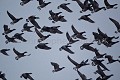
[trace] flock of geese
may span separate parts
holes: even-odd
[[[52,49],[52,47],[48,46],[49,43],[45,43],[43,42],[51,36],[53,36],[50,34],[61,34],[66,33],[66,37],[68,41],[66,44],[62,45],[59,49],[60,51],[62,50],[69,54],[74,54],[76,53],[69,48],[73,46],[71,45],[74,44],[81,40],[85,40],[89,39],[85,36],[86,31],[80,32],[76,29],[74,25],[71,25],[71,28],[73,32],[73,35],[71,35],[67,32],[64,32],[59,29],[62,26],[44,26],[42,28],[36,20],[37,19],[41,19],[37,16],[32,15],[25,19],[27,23],[23,24],[23,28],[21,31],[21,33],[16,33],[12,36],[9,36],[9,34],[13,34],[11,33],[17,30],[15,29],[11,29],[7,24],[3,25],[4,32],[0,34],[3,35],[6,40],[6,42],[5,40],[6,45],[10,43],[15,44],[13,43],[18,43],[27,42],[27,38],[26,40],[22,35],[24,35],[24,31],[28,32],[32,32],[31,33],[35,31],[36,35],[40,38],[36,41],[38,41],[38,43],[35,47],[35,49],[39,49],[48,50]],[[100,28],[97,29],[98,32],[92,32],[94,39],[92,42],[82,44],[80,47],[80,50],[84,50],[85,49],[95,53],[95,56],[91,59],[92,63],[91,64],[87,61],[89,61],[89,59],[84,60],[79,63],[75,61],[76,60],[72,58],[68,55],[67,57],[68,59],[74,66],[73,70],[74,70],[77,72],[81,79],[79,80],[92,80],[92,78],[89,78],[79,70],[81,68],[92,64],[92,66],[96,66],[97,68],[97,69],[94,73],[99,75],[97,79],[95,80],[107,80],[111,77],[115,75],[111,74],[105,74],[104,70],[105,71],[110,71],[106,66],[106,65],[102,63],[102,62],[106,60],[109,62],[106,64],[111,64],[115,62],[119,62],[120,64],[120,59],[119,61],[120,56],[119,55],[118,59],[114,59],[112,55],[106,54],[108,53],[101,54],[98,49],[92,46],[96,41],[98,45],[100,45],[102,44],[108,48],[108,47],[112,47],[114,45],[119,44],[119,36],[110,36],[108,35],[104,32],[100,30]],[[100,1],[104,1],[105,6],[101,7],[97,1],[98,0],[82,0],[85,2],[81,2],[81,0],[71,0],[74,2],[81,8],[80,13],[81,14],[87,11],[90,11],[91,13],[91,14],[83,15],[79,18],[77,19],[79,20],[83,20],[89,23],[94,24],[95,24],[95,21],[89,17],[93,14],[92,13],[96,13],[102,10],[116,9],[116,11],[118,7],[116,6],[119,4],[110,4],[109,1],[111,0],[102,0]],[[63,15],[60,14],[63,12],[54,12],[51,10],[49,10],[49,15],[48,19],[54,24],[58,22],[64,23],[68,21],[67,20]],[[16,17],[14,13],[14,16],[9,10],[5,12],[11,20],[10,24],[13,25],[17,24],[18,23],[25,18],[20,17]],[[30,54],[28,54],[27,51],[23,52],[21,52],[14,47],[13,50],[16,56],[15,59],[18,60],[23,57],[32,55]],[[118,34],[120,33],[120,23],[115,19],[111,17],[108,19],[111,21],[111,25],[113,25],[116,29],[115,33]],[[40,5],[36,8],[40,10],[44,9],[50,5],[51,5],[52,2],[45,1],[41,0],[37,0],[37,1],[39,4]],[[62,8],[64,10],[69,13],[70,13],[74,12],[67,6],[71,4],[72,3],[67,3],[67,0],[65,0],[65,3],[63,3],[57,6],[57,10],[58,9]],[[64,69],[66,67],[60,67],[58,63],[54,62],[50,62],[50,63],[54,68],[55,69],[51,71],[54,72],[58,72]],[[24,73],[20,75],[20,78],[28,79],[30,80],[34,80],[34,78],[30,75],[33,73]],[[10,49],[5,48],[7,49],[0,49],[0,53],[6,56],[9,56],[8,51],[9,53]],[[28,3],[33,1],[31,0],[21,0],[20,4],[21,6],[28,5],[30,4]],[[6,76],[8,75],[1,71],[0,72],[0,78],[3,80],[7,80]],[[45,32],[49,33],[48,35],[44,35],[43,33]],[[29,26],[28,23],[32,23],[32,26]],[[114,39],[118,41],[113,41]],[[78,80],[80,79],[75,79]],[[19,42],[20,41],[22,42]]]

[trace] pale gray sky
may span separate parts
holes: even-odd
[[[113,18],[120,22],[120,16],[119,18],[120,8],[120,0],[108,0],[111,4],[118,3],[118,9],[113,9],[104,11],[102,10],[96,13],[94,13],[90,16],[95,22],[94,24],[81,20],[80,22],[78,19],[79,17],[84,14],[89,14],[90,12],[88,11],[84,13],[80,13],[78,12],[82,9],[76,4],[76,2],[69,0],[66,2],[68,2],[72,3],[68,6],[74,12],[70,13],[69,13],[62,9],[57,9],[57,6],[66,1],[62,0],[44,0],[47,2],[51,1],[52,3],[47,6],[41,10],[39,11],[37,8],[38,4],[37,0],[32,1],[27,4],[23,6],[20,6],[20,0],[1,0],[0,3],[0,32],[0,49],[5,48],[7,48],[12,49],[7,53],[11,56],[5,56],[1,54],[0,55],[0,71],[6,73],[6,78],[9,80],[25,80],[20,78],[20,75],[25,72],[30,72],[34,74],[30,75],[36,80],[75,80],[76,78],[80,78],[76,71],[73,70],[74,65],[67,59],[67,55],[71,56],[70,57],[78,62],[81,62],[82,60],[91,59],[93,58],[94,54],[95,53],[85,50],[80,50],[80,47],[83,43],[88,42],[92,42],[93,38],[92,31],[97,32],[97,28],[99,27],[101,31],[105,32],[106,33],[110,36],[119,36],[120,34],[116,34],[113,32],[117,29],[116,28],[113,23],[109,20],[109,17]],[[2,34],[3,30],[3,26],[4,24],[9,25],[9,26],[12,30],[13,28],[17,29],[17,30],[9,34],[9,36],[13,36],[16,32],[20,33],[24,23],[26,22],[25,19],[31,15],[35,15],[41,18],[37,20],[36,20],[41,27],[46,26],[55,26],[59,25],[62,27],[58,28],[64,33],[62,34],[50,34],[53,36],[51,36],[46,40],[43,42],[49,42],[48,46],[52,46],[52,49],[48,51],[39,49],[35,49],[35,47],[38,43],[37,41],[38,37],[35,32],[30,33],[26,32],[23,33],[26,33],[22,36],[27,40],[27,42],[15,43],[11,43],[5,44],[5,38]],[[72,44],[71,50],[72,50],[76,53],[72,55],[64,51],[59,51],[59,48],[63,45],[64,45],[68,42],[65,34],[66,34],[67,31],[71,36],[73,33],[71,27],[72,23],[78,31],[86,31],[86,36],[88,39],[84,41],[82,40],[79,41],[74,44]],[[91,46],[98,48],[100,53],[106,53],[112,55],[116,60],[120,54],[120,48],[119,50],[120,43],[116,44],[109,48],[108,48],[103,45],[97,45],[96,43]],[[107,65],[107,60],[103,62],[110,70],[111,71],[105,71],[106,74],[113,74],[115,75],[108,80],[119,80],[120,78],[120,64],[117,62]],[[60,22],[53,23],[47,18],[50,16],[48,10],[52,10],[55,12],[63,11],[62,15],[64,15],[67,20],[68,21],[64,23]],[[97,68],[90,65],[88,66],[82,67],[82,68],[78,70],[85,74],[88,78],[93,78],[93,80],[94,80],[100,75],[96,75],[93,73],[96,69]],[[14,46],[18,51],[22,52],[26,51],[33,55],[26,57],[24,57],[17,61],[18,60],[15,60],[15,55],[12,50]],[[23,20],[22,20],[17,23],[13,25],[10,24],[11,20],[8,16],[7,14],[7,10],[15,16],[18,17],[23,17]],[[65,66],[66,68],[59,72],[53,73],[52,74],[53,66],[51,66],[50,62],[54,62],[59,63],[60,67]],[[97,0],[100,5],[100,6],[104,6],[103,1],[104,0]],[[33,25],[30,22],[29,25]],[[44,33],[46,35],[50,33]],[[92,62],[89,60],[89,64],[90,63]],[[34,31],[34,27],[32,30]],[[80,0],[83,1],[85,0]]]

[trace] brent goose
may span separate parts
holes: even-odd
[[[7,44],[10,42],[16,43],[20,43],[16,41],[14,37],[10,37],[7,35],[5,35],[5,38],[8,39],[4,42]]]
[[[4,32],[1,34],[4,35],[8,34],[14,31],[15,30],[17,29],[12,29],[8,28],[8,25],[4,25],[3,28],[4,28]]]
[[[21,0],[20,5],[23,6],[29,2],[34,0]]]
[[[104,3],[107,9],[111,9],[112,8],[117,9],[117,7],[114,7],[119,4],[111,4],[107,1],[109,0],[104,0]]]
[[[23,78],[31,80],[34,80],[31,76],[30,74],[33,74],[31,73],[22,73],[20,77],[20,78],[24,77]]]
[[[35,49],[40,48],[38,49],[50,50],[52,48],[47,46],[48,43],[39,43],[36,47],[35,45]]]
[[[30,32],[34,32],[30,29],[34,27],[35,26],[28,26],[28,23],[26,23],[23,25],[23,29],[21,30],[22,32],[25,31]]]
[[[21,16],[21,18],[17,18],[13,16],[10,12],[7,11],[8,16],[12,19],[12,22],[9,24],[14,24],[23,19]]]
[[[51,61],[51,65],[54,67],[54,71],[53,69],[52,72],[56,72],[60,71],[66,67],[62,67],[60,68],[58,63],[52,62]]]

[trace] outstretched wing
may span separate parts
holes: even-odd
[[[120,29],[120,23],[114,19],[113,18],[109,18],[115,25],[117,28],[118,29]]]
[[[66,36],[69,42],[71,42],[72,38],[70,36],[68,32],[66,32]]]
[[[71,63],[72,63],[76,66],[79,64],[76,62],[68,56],[67,57]]]
[[[74,12],[72,10],[67,7],[65,3],[64,3],[60,5],[61,8],[69,12]],[[69,4],[71,3],[66,3]]]
[[[74,52],[67,47],[65,47],[64,50],[72,54],[74,54]]]
[[[105,7],[106,6],[110,6],[110,5],[107,0],[104,0]]]
[[[42,5],[44,3],[43,0],[37,0],[39,3],[39,5]]]
[[[39,32],[37,28],[35,28],[35,31],[37,35],[41,38],[44,36]]]
[[[12,14],[7,11],[8,16],[13,20],[17,19],[12,15]]]
[[[21,54],[19,53],[21,52],[18,52],[14,47],[13,49],[14,53],[17,55]]]
[[[56,63],[55,62],[51,62],[51,65],[54,66],[54,69],[58,69],[59,67],[60,66]]]
[[[73,25],[71,27],[73,32],[76,34],[79,33],[75,28]]]

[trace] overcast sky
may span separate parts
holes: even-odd
[[[120,33],[116,34],[114,32],[116,29],[115,25],[109,20],[109,17],[116,19],[119,23],[120,21],[120,0],[107,0],[112,4],[118,3],[117,9],[113,9],[107,10],[106,11],[102,10],[96,13],[94,13],[89,17],[95,21],[95,23],[90,23],[82,20],[80,21],[77,19],[81,16],[85,14],[89,14],[90,12],[89,11],[82,13],[79,12],[81,9],[76,2],[69,0],[68,1],[62,0],[44,0],[47,2],[53,2],[41,10],[37,9],[38,4],[37,0],[34,0],[23,6],[20,5],[20,0],[1,0],[0,3],[0,32],[0,49],[7,48],[12,49],[8,52],[9,56],[8,57],[2,54],[0,54],[0,71],[1,71],[6,74],[6,78],[9,80],[25,80],[20,78],[21,73],[30,72],[34,74],[30,75],[36,80],[75,80],[76,78],[80,78],[76,71],[73,70],[74,65],[67,59],[68,54],[71,58],[80,63],[83,60],[89,59],[89,63],[91,63],[90,59],[92,59],[94,55],[94,53],[86,50],[80,50],[80,47],[83,43],[88,42],[92,42],[94,38],[92,34],[93,30],[96,33],[99,26],[100,30],[104,32],[110,36],[119,36],[120,34]],[[5,44],[5,38],[2,34],[3,30],[3,26],[4,24],[8,25],[11,29],[15,28],[16,30],[8,35],[12,36],[16,33],[20,33],[24,23],[26,22],[26,18],[27,18],[32,15],[35,15],[41,18],[37,20],[36,20],[41,27],[46,26],[61,26],[59,29],[64,32],[62,33],[64,34],[50,34],[53,36],[51,36],[46,40],[43,42],[49,42],[48,46],[52,47],[52,49],[47,51],[39,49],[35,49],[35,47],[38,43],[37,41],[38,37],[35,32],[30,33],[26,32],[25,31],[23,37],[28,40],[26,41],[28,42],[15,43],[11,43]],[[77,30],[80,31],[86,31],[86,37],[89,39],[85,40],[86,41],[81,40],[78,42],[74,43],[70,49],[74,51],[76,53],[72,55],[64,51],[59,51],[59,48],[63,45],[64,45],[68,42],[65,34],[66,34],[67,31],[71,36],[73,33],[70,25],[74,25]],[[120,55],[120,43],[116,44],[111,47],[107,48],[107,47],[103,45],[99,45],[95,42],[92,46],[97,48],[101,54],[106,53],[112,55],[116,60]],[[115,75],[108,80],[119,80],[120,78],[120,64],[117,62],[107,65],[107,61],[106,59],[103,63],[105,64],[110,71],[105,71],[106,74],[113,74]],[[67,22],[59,22],[53,23],[47,18],[51,15],[49,15],[49,10],[53,10],[55,12],[63,11],[61,15],[64,15],[67,20]],[[88,78],[93,78],[93,80],[94,80],[100,75],[92,73],[96,70],[96,67],[95,67],[91,65],[80,68],[79,71],[85,74]],[[32,56],[24,57],[22,58],[17,61],[16,59],[15,61],[15,56],[16,56],[12,50],[15,47],[18,51],[22,52],[27,51]],[[8,16],[7,14],[7,10],[15,16],[18,17],[23,17],[23,20],[22,20],[17,23],[13,25],[10,24],[11,20]],[[72,13],[68,13],[68,12],[62,9],[57,9],[57,6],[61,4],[62,3],[67,3],[65,2],[70,2],[71,4],[67,6],[73,11]],[[55,73],[52,72],[53,68],[53,67],[50,63],[50,62],[54,62],[58,63],[61,67],[66,67],[63,70]],[[97,0],[100,5],[101,6],[105,6],[103,0]],[[50,33],[42,33],[46,35]],[[31,25],[33,24],[29,23],[27,24]],[[32,30],[34,31],[34,27]],[[120,41],[120,37],[118,40]],[[83,1],[85,0],[80,0]]]

